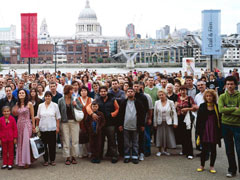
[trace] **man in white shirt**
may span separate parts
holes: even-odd
[[[206,82],[202,81],[198,81],[197,83],[197,87],[200,92],[195,96],[194,100],[197,106],[196,105],[197,110],[203,102],[204,104],[204,98],[203,98],[205,90],[206,90]],[[196,149],[201,150],[201,147],[197,145],[196,144]],[[206,157],[207,160],[209,157],[209,152]],[[197,112],[196,110],[195,115],[197,118]],[[198,154],[196,155],[198,156],[202,155],[200,154],[202,153]],[[196,136],[195,138],[197,138]],[[195,122],[196,124],[196,121]]]
[[[7,97],[6,96],[4,85],[4,79],[2,78],[0,78],[0,99]]]
[[[59,94],[63,95],[63,86],[61,84],[57,83],[56,83],[57,87],[57,89],[56,89],[58,93],[61,93]],[[56,82],[56,75],[55,77],[55,75],[51,75],[50,80],[50,84],[52,82]],[[45,92],[47,91],[50,91],[49,84],[47,87],[46,85]]]
[[[200,104],[204,103],[204,101],[203,96],[206,89],[206,82],[202,81],[198,81],[197,83],[197,87],[200,92],[196,95],[194,100],[198,107],[199,109]]]

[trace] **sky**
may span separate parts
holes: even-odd
[[[151,38],[156,38],[156,30],[161,28],[166,25],[170,25],[171,31],[172,33],[176,26],[177,29],[186,28],[192,31],[201,29],[201,11],[207,9],[221,9],[221,30],[222,34],[229,34],[236,33],[236,24],[240,22],[240,0],[90,0],[90,7],[96,12],[98,20],[102,27],[103,36],[125,36],[125,31],[127,24],[132,23],[135,25],[135,32],[145,37],[147,33]],[[76,30],[76,25],[80,11],[85,8],[86,0],[9,0],[5,1],[1,0],[0,5],[0,27],[9,27],[11,24],[16,25],[17,31],[17,38],[21,39],[21,24],[20,13],[38,13],[38,32],[42,21],[45,17],[46,19],[50,36],[73,36]]]

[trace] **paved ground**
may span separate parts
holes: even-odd
[[[189,160],[182,156],[177,155],[180,151],[180,149],[169,151],[173,154],[170,156],[166,156],[156,157],[155,154],[157,151],[157,149],[153,147],[152,150],[153,154],[151,157],[145,158],[145,160],[137,165],[131,163],[127,164],[123,163],[122,158],[117,164],[113,164],[107,159],[103,160],[100,164],[94,164],[90,163],[89,159],[78,159],[78,165],[73,165],[67,166],[64,164],[64,160],[61,155],[62,155],[60,150],[58,150],[57,155],[56,166],[54,167],[50,166],[46,167],[42,166],[43,161],[41,158],[33,164],[28,170],[16,168],[11,171],[5,170],[0,170],[0,180],[72,180],[144,180],[148,179],[155,180],[205,180],[215,180],[227,179],[225,175],[227,168],[227,161],[224,148],[218,149],[217,161],[215,167],[217,171],[217,174],[210,174],[208,170],[201,173],[196,172],[197,167],[199,167],[200,163],[199,157],[192,160]],[[240,174],[235,178],[231,179],[240,179]],[[208,169],[209,160],[206,164]]]

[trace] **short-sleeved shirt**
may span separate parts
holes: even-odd
[[[37,118],[41,119],[40,120],[39,127],[40,131],[44,132],[49,131],[55,131],[56,129],[56,120],[61,118],[60,112],[57,104],[53,102],[52,101],[46,109],[46,107],[45,103],[40,104],[38,109]]]

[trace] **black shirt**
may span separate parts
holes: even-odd
[[[16,105],[17,101],[14,97],[13,95],[11,101],[10,100],[9,102],[7,97],[1,99],[0,102],[0,117],[3,116],[2,112],[2,108],[5,106],[9,106],[11,109],[12,111],[12,108]]]
[[[167,96],[168,99],[173,101],[175,103],[178,99],[178,95],[177,95],[173,93],[172,96],[168,97],[170,96]]]
[[[62,96],[63,95],[57,92],[55,96],[52,97],[52,102],[54,102],[58,104],[58,101]]]
[[[72,112],[71,105],[67,105],[66,103],[67,112],[67,116],[68,120],[74,120],[74,117]]]

